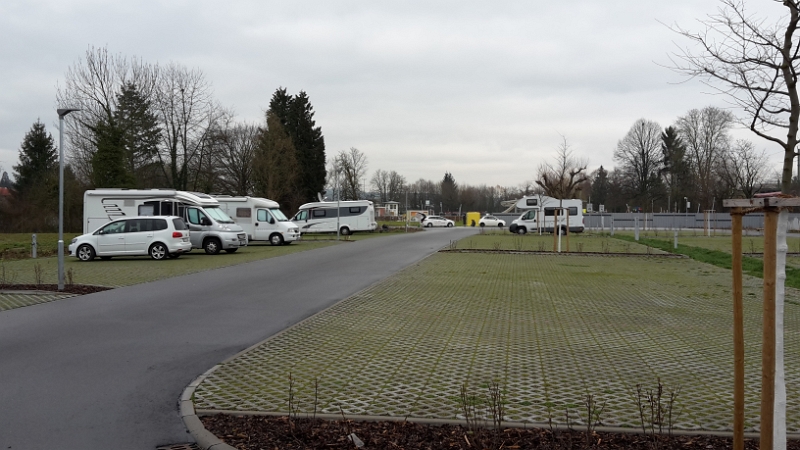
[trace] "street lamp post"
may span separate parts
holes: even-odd
[[[72,112],[79,111],[79,109],[66,108],[68,109],[57,109],[59,120],[59,135],[60,140],[59,145],[59,219],[58,242],[58,291],[64,291],[64,250],[63,233],[64,211],[63,199],[64,195],[64,140],[63,125],[65,116]]]

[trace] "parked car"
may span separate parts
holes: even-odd
[[[74,238],[69,246],[69,254],[76,257],[82,261],[90,261],[98,256],[102,259],[109,259],[114,256],[136,256],[149,255],[152,259],[160,260],[167,258],[178,258],[181,254],[190,252],[192,247],[188,227],[182,218],[175,216],[135,216],[122,218],[112,221],[92,232]]]
[[[479,222],[479,226],[484,227],[486,226],[505,227],[505,221],[494,216],[490,215],[486,215],[481,218]]]
[[[422,219],[421,224],[424,227],[453,227],[454,223],[453,221],[440,216],[430,215],[432,216],[427,216]]]

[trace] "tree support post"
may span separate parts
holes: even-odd
[[[742,208],[735,208],[731,211],[732,229],[732,264],[733,286],[734,370],[734,421],[733,450],[744,450],[744,432],[745,404],[744,391],[745,387],[744,378],[744,334],[742,272]],[[675,236],[675,243],[677,248],[677,230]]]
[[[773,438],[775,395],[775,360],[776,354],[775,339],[776,335],[775,320],[775,303],[777,236],[778,209],[774,208],[766,208],[764,221],[763,304],[762,331],[762,375],[761,398],[760,450],[773,450],[774,442]]]

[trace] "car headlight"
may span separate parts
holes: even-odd
[[[77,236],[75,239],[74,237],[71,241],[72,244],[75,244],[77,241]]]

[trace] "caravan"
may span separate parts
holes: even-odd
[[[221,209],[218,200],[205,194],[165,189],[96,189],[86,191],[84,195],[84,209],[83,232],[89,233],[112,220],[123,217],[138,216],[178,216],[183,218],[189,227],[192,247],[202,249],[209,254],[216,254],[223,250],[231,254],[240,248],[247,245],[247,234]]]
[[[510,224],[509,229],[512,233],[524,234],[529,231],[535,232],[540,230],[544,232],[552,232],[557,229],[563,235],[567,230],[571,233],[579,233],[584,231],[584,224],[582,204],[581,199],[558,199],[542,195],[526,196],[519,200],[515,205],[517,209],[526,210],[521,216]],[[554,220],[557,216],[557,223],[555,227]]]
[[[373,202],[365,200],[350,201],[315,202],[302,205],[296,215],[292,218],[292,222],[299,226],[301,233],[337,232],[337,223],[339,232],[343,235],[348,235],[358,231],[374,231],[377,227]]]
[[[279,204],[272,200],[256,197],[238,197],[223,195],[215,195],[214,198],[219,202],[221,207],[237,224],[241,226],[248,235],[248,241],[268,241],[273,245],[289,244],[301,238],[298,226],[290,221],[279,208]]]

